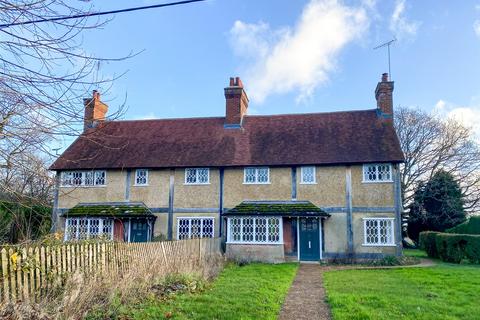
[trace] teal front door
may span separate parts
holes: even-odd
[[[139,220],[137,221],[132,221],[131,224],[131,232],[130,241],[133,242],[147,242],[148,238],[148,225],[146,221],[144,220]]]
[[[299,232],[300,236],[300,261],[320,261],[320,246],[319,219],[315,218],[300,218]]]

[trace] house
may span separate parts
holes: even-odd
[[[224,89],[226,101],[226,115],[221,117],[122,121],[107,121],[106,116],[108,106],[101,102],[100,94],[94,91],[93,97],[85,100],[84,131],[50,168],[56,172],[57,184],[53,214],[57,230],[65,230],[65,240],[104,237],[121,241],[149,241],[154,238],[183,239],[202,237],[224,237],[227,255],[235,258],[276,262],[288,260],[313,260],[343,258],[369,259],[401,253],[401,198],[399,165],[404,159],[393,124],[393,83],[385,73],[375,89],[376,108],[358,111],[260,116],[247,115],[249,101],[240,78],[231,78],[229,86]]]

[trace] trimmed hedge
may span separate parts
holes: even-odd
[[[462,234],[480,234],[480,216],[472,216],[466,221],[452,228],[446,230],[447,233]]]
[[[422,232],[420,235],[421,248],[425,250],[430,257],[435,258],[439,258],[443,261],[447,262],[458,263],[465,261],[480,264],[480,235],[457,234],[433,232]]]
[[[420,248],[426,251],[427,255],[430,257],[434,258],[438,258],[438,253],[436,247],[436,236],[439,232],[426,231],[419,233],[419,238]]]

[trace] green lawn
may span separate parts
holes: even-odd
[[[278,315],[286,294],[294,278],[298,264],[280,264],[276,265],[260,264],[252,264],[241,267],[234,265],[228,266],[213,283],[211,287],[204,292],[196,294],[182,294],[169,301],[151,301],[125,311],[125,317],[136,319],[163,319],[171,312],[171,319],[276,319]]]
[[[329,303],[335,320],[344,319],[461,319],[480,319],[480,266],[456,265],[441,263],[438,266],[426,268],[410,268],[383,270],[351,270],[327,272],[324,276],[324,281]],[[424,255],[418,251],[405,252],[407,255],[422,256]]]

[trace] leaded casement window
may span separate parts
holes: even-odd
[[[279,244],[283,243],[283,236],[282,217],[232,217],[227,219],[228,237],[227,242],[232,243],[270,244]]]
[[[214,217],[178,217],[177,220],[177,240],[191,239],[196,238],[213,238],[215,229],[214,228]]]
[[[93,171],[66,171],[61,173],[60,180],[61,186],[69,187],[82,186],[106,186],[106,170],[95,170]]]
[[[315,166],[305,166],[301,167],[301,183],[304,184],[315,184],[316,182],[316,173]]]
[[[375,246],[394,246],[394,218],[363,218],[364,226],[364,245]]]
[[[244,183],[247,184],[267,184],[270,182],[269,177],[269,168],[267,167],[248,167],[244,169]]]
[[[185,184],[209,184],[209,168],[188,168],[186,169],[185,170]]]
[[[363,182],[392,182],[392,168],[391,164],[385,163],[380,164],[363,164]]]
[[[148,185],[148,170],[146,169],[137,169],[135,172],[135,185],[138,186],[144,185]]]
[[[71,241],[93,239],[98,239],[113,240],[113,219],[97,218],[89,218],[83,217],[81,218],[67,218],[65,224],[65,241]]]

